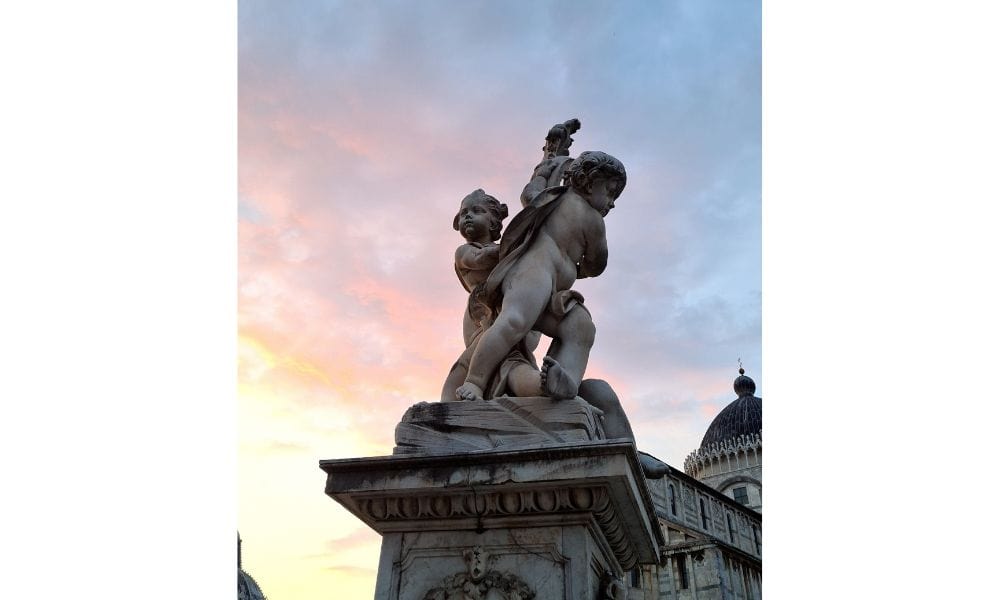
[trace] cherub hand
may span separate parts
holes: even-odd
[[[547,158],[541,162],[535,169],[534,175],[537,177],[541,177],[546,178],[550,177],[560,163],[554,158]]]

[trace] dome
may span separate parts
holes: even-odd
[[[725,407],[715,418],[709,426],[704,436],[700,448],[706,448],[712,444],[719,443],[743,435],[752,436],[761,434],[762,426],[762,409],[761,398],[754,396],[755,388],[755,382],[749,377],[744,375],[744,370],[740,368],[740,374],[734,382],[734,389],[739,397]]]
[[[238,568],[238,600],[267,600],[257,583],[251,575],[242,569],[241,546],[241,539],[238,534],[237,564]]]
[[[238,600],[266,600],[266,598],[260,589],[254,578],[240,568],[238,571]]]

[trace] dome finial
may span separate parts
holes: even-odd
[[[740,375],[744,375],[745,372],[742,363],[741,357],[738,358],[738,363],[739,367],[738,371]]]
[[[755,383],[751,378],[745,375],[745,370],[742,364],[742,360],[738,358],[739,366],[739,375],[734,382],[734,390],[739,398],[748,395],[752,396],[755,391]]]

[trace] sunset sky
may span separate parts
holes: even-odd
[[[199,2],[61,1],[0,5],[0,60],[5,84],[0,115],[4,234],[0,235],[3,500],[0,552],[5,590],[24,598],[60,598],[92,593],[107,598],[225,597],[233,592],[234,528],[243,534],[244,563],[272,600],[371,599],[379,538],[324,495],[320,459],[387,454],[399,415],[413,402],[433,400],[459,348],[463,293],[451,266],[461,238],[450,226],[461,197],[480,186],[512,206],[537,159],[547,127],[574,116],[583,120],[572,152],[597,149],[616,155],[628,167],[629,185],[607,220],[611,264],[600,278],[579,282],[599,329],[589,375],[609,380],[621,396],[642,448],[679,467],[715,413],[730,400],[739,356],[769,403],[765,597],[812,597],[981,597],[996,559],[982,547],[1000,534],[988,511],[998,417],[993,386],[1000,332],[1000,287],[996,283],[1000,212],[1000,89],[995,78],[1000,5],[971,0],[937,3],[767,1],[765,9],[737,0],[677,2]],[[927,555],[936,514],[956,512],[976,517],[946,533],[952,551]],[[857,554],[859,535],[880,540],[871,559],[852,561],[848,575],[831,578],[829,566]]]
[[[601,149],[622,160],[629,184],[606,221],[611,260],[603,276],[578,282],[599,331],[587,375],[608,380],[622,399],[641,448],[680,468],[715,414],[732,399],[738,357],[765,396],[761,346],[761,22],[758,2],[325,2],[239,2],[238,125],[239,520],[244,564],[271,599],[294,600],[371,597],[380,538],[324,494],[319,459],[390,454],[394,427],[407,406],[437,399],[447,371],[462,350],[461,319],[466,295],[452,270],[453,251],[463,240],[450,224],[462,197],[479,187],[507,204],[514,215],[550,125],[574,117],[583,121],[570,153]]]

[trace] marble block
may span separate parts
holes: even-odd
[[[636,565],[658,563],[660,546],[664,544],[633,443],[619,441],[602,441],[513,450],[498,450],[447,455],[417,455],[343,459],[320,461],[320,466],[327,474],[326,493],[383,536],[375,598],[379,600],[447,600],[451,598],[554,599],[593,600],[604,597],[599,591],[608,574],[619,577]]]
[[[579,397],[563,400],[553,400],[547,397],[501,397],[486,401],[417,403],[408,409],[395,429],[395,454],[450,454],[484,450],[529,448],[606,439],[602,423],[603,412]]]

